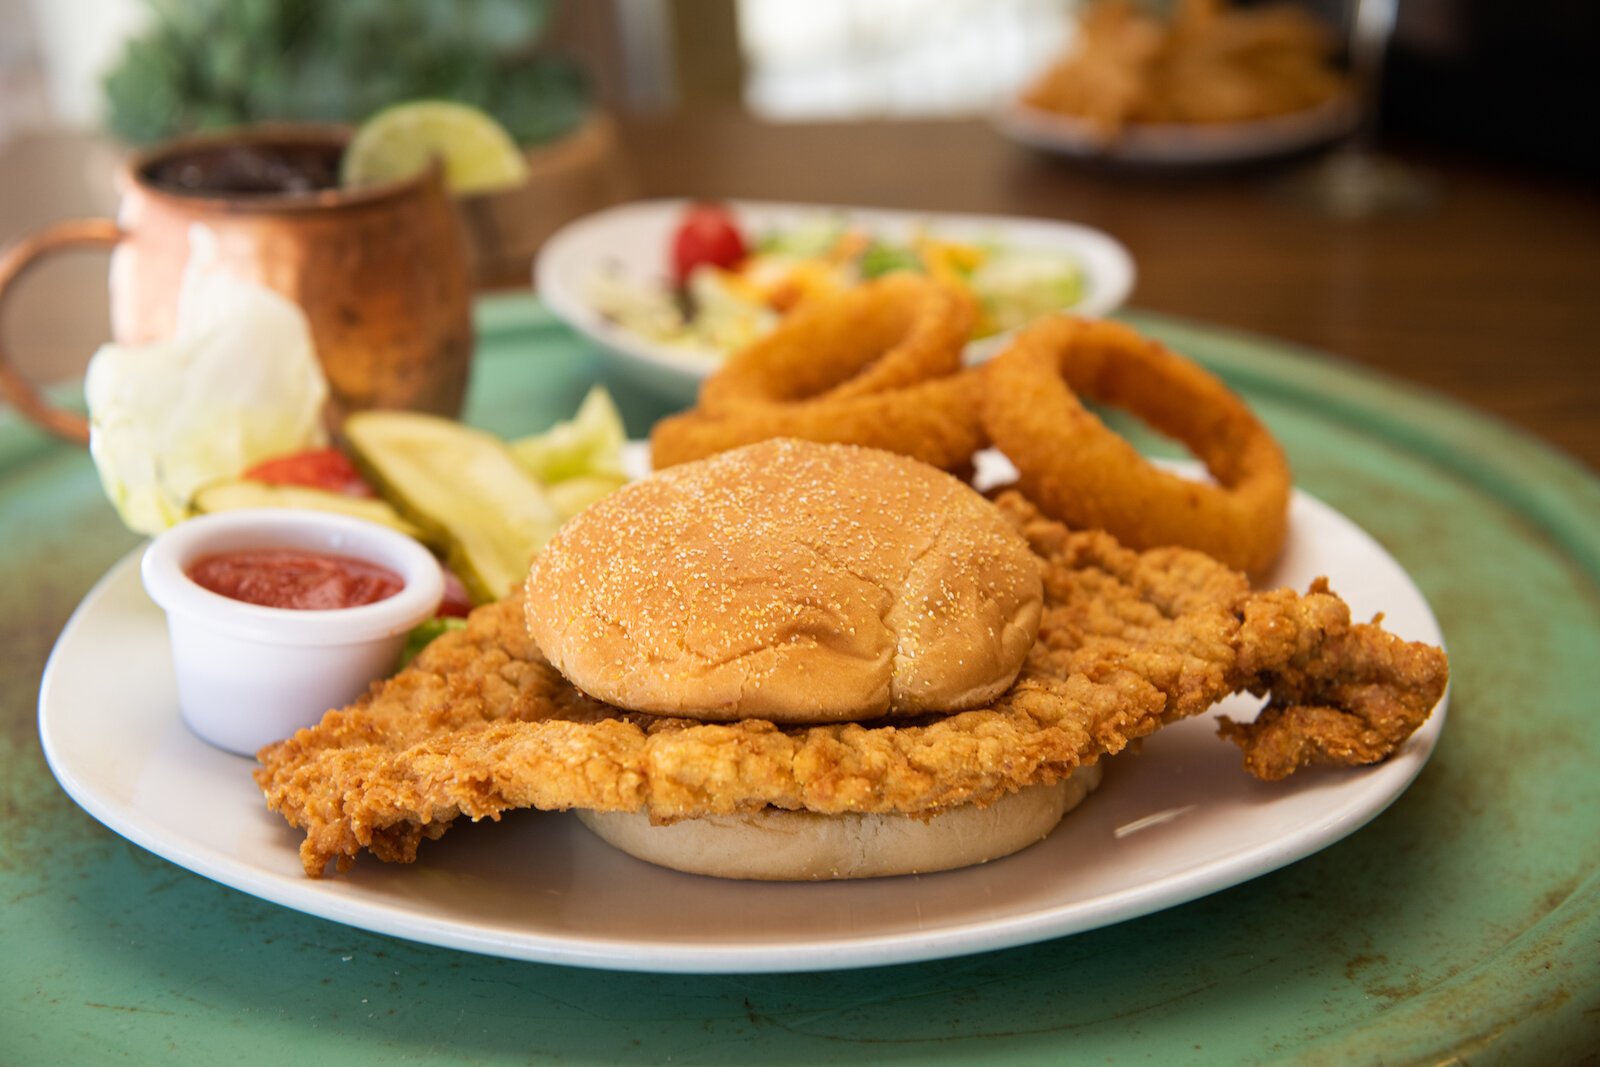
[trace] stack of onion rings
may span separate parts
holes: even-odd
[[[983,371],[980,420],[990,439],[1017,467],[1019,488],[1046,513],[1074,527],[1103,529],[1135,550],[1173,544],[1196,548],[1238,570],[1260,574],[1277,558],[1285,542],[1292,480],[1287,460],[1275,439],[1239,396],[1207,371],[1121,324],[1054,316],[1031,325]],[[1184,443],[1205,465],[1217,484],[1198,483],[1154,466],[1084,407],[1076,394],[1131,412],[1155,429]]]
[[[784,318],[771,333],[736,354],[703,385],[696,409],[658,423],[651,437],[653,466],[662,468],[783,435],[819,442],[855,444],[897,452],[947,470],[965,466],[985,442],[978,415],[977,376],[961,372],[961,357],[977,312],[971,296],[961,289],[913,274],[892,274],[830,297],[812,299]]]
[[[659,469],[780,436],[885,449],[952,471],[970,470],[975,453],[992,442],[1019,469],[1018,487],[1049,515],[1074,527],[1105,530],[1131,549],[1176,545],[1198,549],[1238,570],[1259,575],[1278,557],[1286,538],[1292,478],[1286,459],[1272,435],[1237,394],[1197,365],[1118,323],[1051,315],[1022,331],[1001,355],[978,371],[962,371],[961,358],[976,313],[969,293],[922,276],[897,273],[806,304],[786,317],[769,335],[736,354],[703,385],[696,409],[658,422],[651,438],[653,464]],[[1184,444],[1205,464],[1215,484],[1190,480],[1155,466],[1084,407],[1078,396],[1123,409]]]

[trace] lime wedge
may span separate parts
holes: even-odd
[[[418,101],[385,108],[362,125],[345,151],[341,167],[341,180],[346,186],[404,179],[422,171],[434,157],[442,161],[447,186],[455,194],[477,193],[516,185],[526,177],[526,164],[522,153],[508,133],[492,117],[468,105],[444,101]]]

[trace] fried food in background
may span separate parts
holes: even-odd
[[[658,422],[651,436],[652,461],[657,470],[776,437],[866,446],[907,455],[944,470],[963,469],[985,442],[977,411],[978,382],[960,366],[976,310],[972,296],[961,289],[933,279],[904,273],[892,274],[848,291],[815,297],[783,319],[770,334],[738,352],[703,384],[696,409]]]
[[[1018,487],[1046,513],[1076,528],[1103,529],[1133,549],[1177,544],[1199,549],[1230,566],[1251,573],[1263,573],[1278,558],[1287,536],[1292,477],[1283,449],[1242,399],[1201,367],[1120,323],[1054,316],[1029,326],[986,369],[981,401],[982,423],[993,443],[1018,469]],[[1156,467],[1084,406],[1079,397],[1130,411],[1154,429],[1185,444],[1204,463],[1216,484],[1199,482]]]
[[[474,611],[465,629],[439,638],[407,669],[317,725],[262,751],[256,776],[270,807],[307,834],[299,852],[307,875],[318,878],[332,860],[343,870],[364,848],[385,861],[411,862],[422,839],[437,839],[458,817],[492,818],[516,808],[644,813],[657,822],[758,812],[897,813],[918,818],[971,805],[982,807],[1025,789],[1059,782],[1176,720],[1198,714],[1240,689],[1270,697],[1255,724],[1226,726],[1254,775],[1273,780],[1309,765],[1372,763],[1395,751],[1427,717],[1443,693],[1449,668],[1441,650],[1400,640],[1374,624],[1352,624],[1348,607],[1319,581],[1307,592],[1253,592],[1246,577],[1197,552],[1173,547],[1134,553],[1101,531],[1071,531],[1045,517],[1017,493],[1006,493],[996,505],[1037,559],[1044,593],[1038,635],[1017,680],[1003,694],[977,708],[886,725],[876,722],[780,726],[762,718],[710,723],[622,710],[584,695],[547,662],[528,633],[521,593]]]
[[[1023,104],[1090,121],[1110,140],[1129,124],[1194,124],[1239,122],[1302,111],[1328,102],[1345,91],[1345,79],[1332,62],[1334,43],[1327,29],[1303,9],[1284,3],[1235,9],[1222,0],[1180,0],[1170,20],[1164,20],[1128,0],[1097,0],[1082,17],[1076,41],[1070,50],[1022,93]]]

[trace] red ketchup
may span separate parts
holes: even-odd
[[[268,548],[232,551],[203,556],[193,562],[185,572],[190,579],[214,593],[251,604],[295,610],[331,610],[349,608],[380,601],[398,593],[405,585],[400,576],[385,567],[355,558],[293,548]]]

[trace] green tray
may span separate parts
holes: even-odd
[[[8,609],[0,626],[12,653],[0,693],[0,784],[8,830],[0,840],[0,1063],[526,1063],[1263,1063],[1564,1062],[1600,1048],[1600,749],[1593,726],[1600,659],[1600,483],[1578,465],[1484,418],[1309,352],[1169,319],[1129,314],[1129,320],[1212,366],[1246,394],[1288,448],[1300,485],[1364,525],[1411,573],[1434,605],[1453,657],[1451,719],[1433,759],[1410,790],[1368,827],[1315,856],[1217,895],[1114,927],[1022,948],[933,963],[820,974],[695,977],[599,972],[510,961],[421,946],[308,917],[219,886],[128,844],[79,810],[50,778],[34,723],[40,674],[57,633],[92,582],[137,543],[103,502],[89,457],[0,416],[0,539]],[[494,298],[479,306],[481,345],[469,410],[471,420],[505,434],[535,431],[569,412],[600,374],[591,350],[525,298]],[[644,434],[663,406],[621,381],[609,381],[634,435]]]

